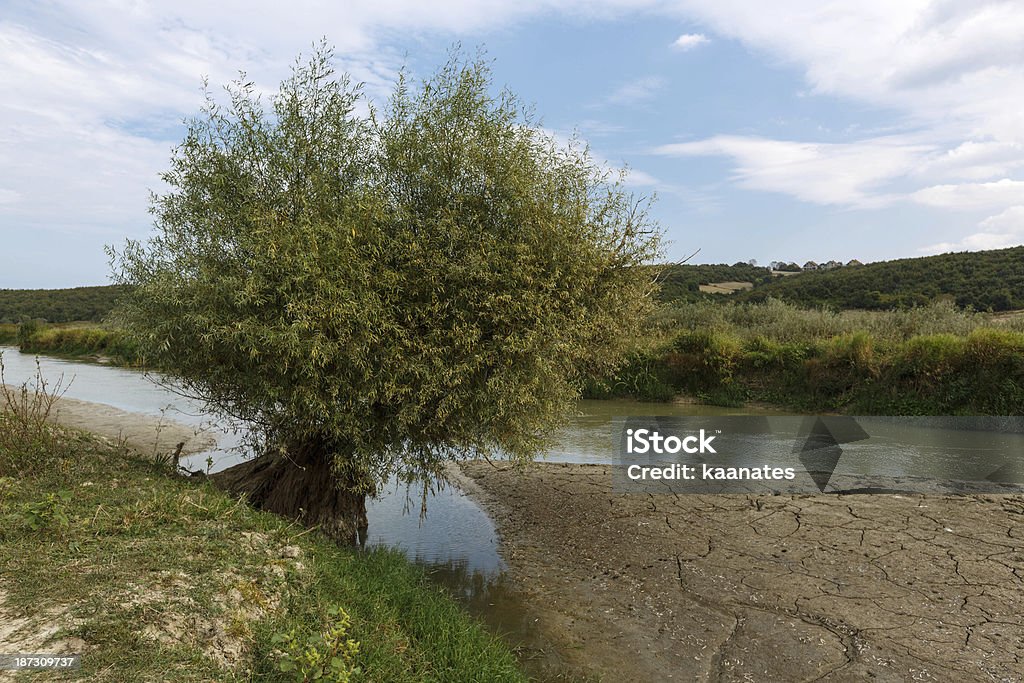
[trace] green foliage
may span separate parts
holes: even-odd
[[[45,321],[51,323],[63,323],[79,321],[100,322],[108,315],[115,305],[117,300],[125,291],[124,287],[116,285],[106,286],[82,287],[66,289],[50,289],[20,290],[0,289],[0,323],[13,323],[28,319]]]
[[[24,344],[30,340],[37,334],[40,328],[40,322],[34,319],[25,319],[18,325],[17,340],[19,346]]]
[[[130,338],[119,330],[105,327],[74,325],[47,326],[37,325],[19,340],[20,350],[25,353],[107,358],[119,363],[129,365],[138,364],[140,360],[136,346]]]
[[[904,341],[915,336],[947,333],[965,337],[973,330],[995,324],[990,316],[957,308],[951,301],[940,301],[928,306],[896,311],[836,311],[823,308],[808,309],[773,298],[760,303],[737,303],[717,304],[706,302],[673,304],[660,309],[649,323],[654,335],[671,335],[680,330],[700,330],[713,329],[725,331],[743,340],[750,340],[758,336],[778,342],[805,344],[865,331],[879,341]],[[1023,330],[1022,321],[998,322],[1001,327]]]
[[[353,663],[359,652],[359,643],[348,637],[351,622],[348,614],[341,607],[333,606],[327,609],[330,623],[323,631],[302,637],[298,628],[294,627],[286,633],[277,633],[270,641],[280,649],[276,668],[290,680],[302,683],[321,680],[333,683],[347,683],[360,674],[362,670]]]
[[[941,300],[953,301],[959,307],[985,311],[1001,311],[1024,308],[1024,246],[981,252],[950,253],[934,256],[889,261],[823,271],[810,271],[794,276],[776,279],[749,292],[736,294],[743,301],[763,301],[768,298],[775,298],[806,307],[826,306],[835,309],[885,310],[917,307]]]
[[[591,399],[604,399],[630,397],[646,401],[663,402],[670,401],[679,391],[673,385],[670,375],[659,350],[634,351],[613,377],[592,378],[584,387],[581,397]]]
[[[768,268],[753,266],[743,262],[734,265],[718,264],[713,265],[703,264],[698,265],[678,264],[658,267],[660,287],[658,297],[661,301],[670,302],[713,300],[720,301],[724,295],[703,293],[699,290],[699,286],[718,282],[752,282],[756,288],[769,282],[773,279]]]
[[[70,519],[66,511],[66,505],[70,500],[71,492],[66,490],[47,493],[44,498],[38,501],[23,503],[10,517],[12,523],[20,524],[34,531],[38,531],[55,527],[59,529],[67,528],[70,524]]]
[[[153,201],[158,234],[146,244],[130,242],[112,257],[119,282],[133,287],[117,317],[150,366],[172,376],[213,408],[260,426],[263,441],[289,449],[321,442],[353,479],[374,481],[395,470],[407,478],[437,472],[442,460],[472,451],[528,457],[539,450],[575,400],[586,376],[602,374],[619,362],[647,312],[652,272],[639,267],[657,254],[658,237],[644,210],[575,141],[564,149],[543,133],[510,93],[491,94],[491,74],[483,61],[452,60],[417,89],[402,76],[386,108],[365,118],[356,113],[365,103],[358,88],[332,72],[330,51],[322,49],[285,80],[267,112],[251,83],[236,82],[224,107],[210,97],[162,176],[171,190]]]
[[[870,414],[1019,414],[1024,411],[1024,336],[1020,320],[996,321],[990,316],[957,309],[950,301],[910,310],[888,312],[804,310],[774,299],[761,304],[679,304],[662,310],[652,318],[652,343],[642,356],[645,375],[658,378],[656,395],[647,394],[648,386],[636,382],[638,363],[628,364],[608,386],[621,389],[606,394],[667,401],[681,391],[724,406],[752,399],[782,404],[802,411],[840,410]]]
[[[712,330],[699,330],[679,334],[669,348],[666,357],[666,362],[674,373],[677,385],[696,390],[697,388],[715,384],[720,385],[730,385],[741,351],[739,340],[728,334]]]

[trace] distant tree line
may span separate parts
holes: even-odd
[[[0,289],[0,323],[15,323],[27,320],[40,320],[51,323],[62,323],[83,321],[100,322],[112,309],[118,297],[126,291],[125,286],[112,285],[59,289]]]
[[[1024,246],[1000,250],[956,253],[867,264],[824,271],[804,271],[798,276],[772,277],[769,269],[744,262],[732,264],[681,264],[661,266],[659,298],[664,302],[709,300],[718,302],[761,301],[772,298],[811,308],[886,310],[910,308],[942,300],[950,301],[961,307],[984,311],[1024,310]],[[121,285],[46,290],[0,290],[0,323],[15,323],[28,319],[57,323],[82,321],[99,322],[110,312],[116,300],[125,290]],[[699,292],[699,285],[728,281],[748,281],[754,284],[754,290],[727,296]]]
[[[721,299],[723,295],[707,294],[700,291],[698,286],[712,283],[733,281],[742,282],[752,282],[756,288],[774,279],[767,268],[743,262],[739,262],[733,265],[721,264],[686,265],[686,264],[663,266],[659,278],[661,285],[659,297],[662,301],[696,301],[716,298]]]
[[[741,301],[757,301],[774,298],[806,307],[827,307],[839,310],[848,309],[887,310],[920,306],[939,300],[950,300],[960,307],[995,312],[1024,308],[1024,246],[1000,250],[955,253],[874,263],[854,268],[840,268],[824,271],[805,271],[798,276],[775,279],[747,292],[734,295]]]

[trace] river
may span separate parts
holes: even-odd
[[[453,487],[429,494],[426,517],[420,517],[420,491],[396,487],[368,503],[369,534],[366,545],[395,547],[423,566],[476,613],[516,644],[531,646],[530,618],[522,612],[504,574],[505,566],[499,554],[499,541],[493,522],[475,502]],[[40,356],[38,360],[43,377],[52,383],[62,377],[70,398],[113,406],[124,411],[166,418],[193,427],[209,427],[218,441],[217,449],[190,457],[186,465],[193,469],[206,469],[208,458],[213,472],[246,458],[239,437],[203,414],[200,404],[178,395],[138,370]],[[942,477],[975,480],[1004,461],[1008,452],[1016,458],[1024,449],[1024,435],[898,427],[882,423],[873,426],[876,437],[850,447],[891,474],[912,471]],[[543,456],[548,460],[577,463],[607,463],[615,461],[614,418],[641,415],[683,416],[718,416],[747,414],[751,411],[685,404],[650,404],[628,401],[581,401],[567,426],[557,435],[556,446]],[[36,358],[11,347],[0,347],[8,385],[31,381],[36,373]]]

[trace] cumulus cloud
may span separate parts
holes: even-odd
[[[938,243],[922,248],[921,252],[934,254],[955,251],[965,251],[997,249],[1020,245],[1024,242],[1024,205],[1013,206],[998,214],[985,219],[978,224],[979,231],[968,235],[959,241]]]
[[[1024,202],[1024,181],[1013,180],[1005,178],[994,182],[979,183],[944,184],[927,187],[913,193],[913,199],[922,204],[943,209],[966,210],[989,210]]]
[[[711,40],[703,34],[696,33],[681,34],[672,44],[672,47],[681,51],[688,51],[707,43]]]

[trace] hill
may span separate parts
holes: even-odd
[[[112,309],[117,299],[125,290],[124,286],[116,285],[64,289],[0,289],[0,323],[14,323],[26,319],[41,319],[51,323],[62,323],[80,321],[100,322]]]
[[[694,301],[720,298],[725,295],[700,291],[700,286],[706,286],[715,283],[752,283],[755,289],[773,279],[768,269],[743,263],[738,263],[731,266],[726,264],[700,265],[678,264],[663,267],[659,279],[661,284],[659,299],[666,302],[677,301]]]
[[[1002,311],[1024,308],[1024,246],[980,252],[964,252],[880,262],[825,271],[804,272],[797,276],[756,283],[753,291],[737,293],[738,301],[762,301],[770,297],[805,307],[827,307],[835,309],[863,309],[874,310],[908,308],[944,299],[955,302],[957,306],[979,310]]]
[[[953,301],[959,307],[995,311],[1024,309],[1024,246],[998,250],[955,253],[850,266],[824,271],[805,271],[791,277],[772,277],[770,269],[745,263],[660,266],[660,300],[693,302],[702,300],[756,302],[774,298],[805,307],[827,307],[838,310],[855,309],[882,310],[909,308],[941,300]],[[18,322],[25,318],[40,319],[53,323],[84,321],[99,322],[111,311],[117,298],[125,290],[120,285],[45,290],[0,290],[0,323]],[[734,290],[732,294],[710,292],[715,284]],[[754,287],[745,292],[738,286],[748,282]]]

